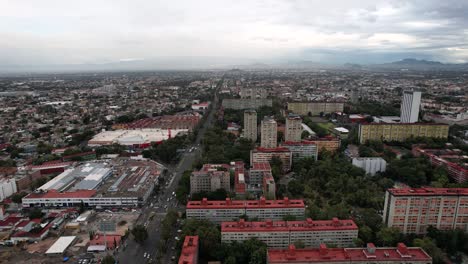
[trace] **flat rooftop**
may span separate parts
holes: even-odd
[[[328,248],[323,244],[318,248],[296,249],[293,244],[287,249],[268,249],[267,256],[267,260],[269,264],[282,263],[337,263],[368,262],[400,262],[404,263],[420,261],[432,262],[432,259],[423,249],[415,247],[406,247],[403,243],[399,243],[397,247],[388,247],[376,248],[373,244],[369,243],[367,248]]]
[[[265,208],[305,208],[304,200],[289,200],[287,197],[282,200],[265,200],[263,197],[259,200],[231,200],[228,198],[225,200],[209,201],[205,198],[201,201],[188,201],[186,208],[189,209],[235,209],[244,208],[248,209]]]
[[[395,196],[468,196],[468,188],[391,188],[393,189],[388,189],[388,192]]]
[[[180,133],[188,132],[188,129],[170,129],[148,128],[142,129],[135,129],[127,130],[123,129],[112,131],[105,131],[96,135],[87,143],[92,146],[99,145],[108,145],[116,143],[122,145],[135,145],[148,144],[154,142],[160,142],[176,136]]]
[[[248,222],[241,219],[240,221],[232,222],[221,222],[221,232],[287,232],[291,231],[296,232],[331,231],[350,230],[358,230],[357,226],[353,220],[340,220],[336,218],[329,220],[313,220],[309,218],[304,221],[262,221]]]

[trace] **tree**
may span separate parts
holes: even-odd
[[[298,249],[300,249],[305,248],[305,244],[302,240],[298,240],[294,242],[294,246]]]
[[[305,188],[303,187],[305,186],[298,181],[296,180],[292,180],[288,183],[288,187],[287,188],[290,194],[294,197],[302,196],[303,193]]]
[[[146,228],[142,225],[136,225],[131,231],[132,235],[134,236],[134,240],[138,243],[143,244],[144,242],[148,237],[148,233]]]
[[[402,236],[399,229],[395,227],[384,227],[377,233],[377,237],[378,241],[380,241],[383,246],[394,246],[399,242],[401,241]]]
[[[284,216],[283,216],[282,220],[285,221],[296,221],[296,216],[288,214]]]
[[[115,264],[116,262],[114,258],[115,257],[110,256],[112,255],[108,255],[102,259],[101,263],[104,264]]]
[[[21,193],[16,193],[11,196],[11,200],[15,203],[18,204],[22,203],[22,198],[26,196],[28,194],[24,192],[19,192]]]
[[[41,209],[37,208],[32,209],[29,213],[29,218],[32,219],[40,219],[42,218],[44,214]]]
[[[433,263],[436,264],[440,264],[445,263],[444,258],[444,254],[442,251],[435,243],[430,237],[425,237],[421,239],[419,238],[413,240],[413,246],[420,247],[424,249],[433,259]]]

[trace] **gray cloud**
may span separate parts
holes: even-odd
[[[0,0],[0,64],[10,65],[72,64],[117,62],[123,59],[143,59],[147,61],[161,57],[202,57],[246,58],[259,61],[277,58],[288,58],[332,60],[345,63],[366,53],[372,55],[372,61],[389,60],[405,55],[421,58],[431,58],[448,62],[467,62],[468,56],[468,1],[462,0],[342,0],[314,1],[310,0],[218,1],[213,0],[197,1],[185,0],[169,1],[119,0],[89,0],[71,1],[49,0],[33,1]]]

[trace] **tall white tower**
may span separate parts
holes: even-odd
[[[256,142],[257,140],[257,114],[255,110],[246,110],[244,113],[244,137],[251,140],[251,141]]]
[[[277,146],[277,124],[273,117],[265,116],[263,120],[261,122],[261,147],[266,148],[276,148]]]
[[[419,91],[404,91],[401,106],[400,122],[403,123],[413,123],[418,122],[419,111],[420,107],[421,99],[421,92]]]

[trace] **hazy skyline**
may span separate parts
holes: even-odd
[[[409,57],[455,63],[468,62],[468,0],[440,1],[436,0],[392,1],[367,0],[291,1],[283,0],[261,1],[154,1],[95,0],[65,1],[0,0],[0,65],[4,67],[10,65],[97,64],[120,62],[166,60],[169,64],[173,59],[191,57],[199,59],[197,65],[211,66],[213,60],[232,64],[289,60],[308,60],[326,63],[374,63],[387,62]]]

